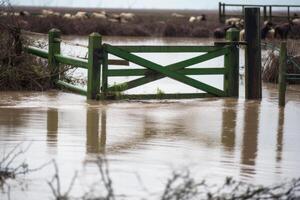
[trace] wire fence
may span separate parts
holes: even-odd
[[[64,39],[58,38],[56,38],[55,41],[64,43],[72,46],[76,46],[81,47],[88,48],[88,45],[80,44],[81,43],[76,43],[71,40]],[[34,32],[23,30],[21,30],[21,34],[28,35],[35,35],[37,36],[48,37],[48,34],[42,33]]]

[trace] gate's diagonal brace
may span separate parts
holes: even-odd
[[[119,48],[114,47],[110,47],[112,46],[106,44],[105,47],[108,52],[112,54],[121,58],[137,64],[144,67],[152,70],[156,72],[161,74],[162,77],[166,76],[193,87],[207,92],[214,95],[219,96],[226,96],[225,92],[209,85],[193,79],[179,73],[175,72],[179,67],[178,63],[176,63],[167,67],[164,67],[160,65],[140,57]],[[147,77],[147,76],[144,78],[153,79],[152,77]],[[182,61],[181,64],[186,62],[188,61]],[[170,70],[170,66],[174,66],[171,69]],[[175,64],[176,68],[174,67]]]
[[[219,56],[223,55],[228,52],[228,48],[224,47],[223,48],[198,56],[182,61],[172,64],[165,66],[167,68],[171,70],[177,71],[183,69],[192,65],[200,63]],[[126,82],[126,90],[134,88],[144,84],[158,80],[165,77],[165,76],[159,73],[154,72],[146,76]],[[106,44],[104,44],[104,48],[109,51],[113,48],[116,48],[110,46]],[[107,89],[110,90],[114,87],[113,86],[110,88]]]

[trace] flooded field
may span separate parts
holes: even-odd
[[[17,163],[25,160],[30,168],[34,169],[54,159],[58,164],[62,193],[68,189],[74,173],[78,173],[71,195],[79,196],[93,188],[97,192],[97,185],[100,180],[99,170],[95,162],[98,155],[105,154],[108,161],[110,174],[116,194],[121,198],[136,199],[158,199],[173,171],[180,170],[189,170],[193,178],[219,184],[223,183],[226,177],[230,176],[235,179],[254,184],[272,185],[299,177],[300,161],[299,155],[300,127],[299,121],[300,113],[300,86],[289,86],[287,92],[287,103],[285,108],[279,108],[277,88],[275,84],[263,84],[263,101],[248,101],[243,98],[243,80],[240,81],[240,99],[226,98],[214,98],[187,100],[149,101],[108,101],[104,102],[88,101],[84,96],[56,91],[40,92],[0,92],[0,150],[2,156],[19,143],[23,149],[30,145],[27,151],[17,158]],[[10,199],[55,199],[48,183],[55,173],[53,165],[49,164],[43,168],[29,173],[10,182]],[[195,92],[195,89],[175,84],[172,80],[165,79],[152,85],[130,92],[135,93],[142,92],[155,93],[157,87],[167,92]],[[107,42],[122,44],[174,44],[174,41],[158,39],[144,40],[135,39],[105,38]],[[167,55],[156,57],[158,63],[167,64],[193,56],[189,54],[181,56]],[[207,76],[200,79],[222,89],[223,77]],[[211,41],[185,40],[179,41],[180,44],[206,44]],[[222,57],[203,64],[222,67]],[[85,54],[82,50],[71,50],[66,46],[64,52]],[[1,200],[8,198],[7,191],[0,193]],[[79,38],[74,42],[86,42]],[[156,55],[148,54],[149,58]],[[110,80],[111,84],[117,80]],[[243,62],[241,55],[241,67]]]

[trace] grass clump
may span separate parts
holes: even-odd
[[[156,91],[156,95],[157,99],[162,99],[162,98],[164,95],[165,94],[164,91],[159,88],[157,88]]]
[[[114,86],[109,86],[110,90],[109,88],[109,94],[107,96],[111,99],[121,99],[122,96],[124,91],[127,90],[128,86],[127,83],[125,83],[117,84],[115,81],[113,85]]]

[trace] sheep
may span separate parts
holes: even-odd
[[[292,20],[292,23],[296,25],[300,25],[300,18],[296,18]]]
[[[273,40],[275,37],[275,30],[276,29],[272,28],[268,31],[267,37],[266,35],[266,39]]]
[[[233,25],[226,25],[223,27],[216,28],[214,31],[214,37],[217,38],[224,38],[227,30],[231,28],[236,28],[236,25],[232,24]]]
[[[271,39],[269,40],[274,39],[274,35],[275,31],[272,27],[273,25],[272,23],[267,21],[268,22],[264,22],[264,25],[262,29],[261,30],[261,39]],[[245,39],[245,29],[242,29],[240,32],[240,41],[244,41]]]
[[[122,19],[127,20],[129,21],[134,19],[135,15],[132,13],[120,13],[119,17]]]
[[[69,13],[65,13],[63,16],[63,18],[70,19],[72,18],[72,15]]]
[[[197,17],[192,16],[189,18],[189,22],[192,23],[203,21],[206,21],[206,15],[204,14],[199,15],[201,16],[195,16]]]
[[[206,21],[206,15],[205,14],[201,14],[201,15],[196,17],[197,20],[200,21]]]
[[[52,16],[60,17],[61,16],[59,12],[54,12],[53,11]]]
[[[7,12],[1,11],[0,14],[2,16],[7,16],[9,14]]]
[[[184,15],[176,13],[172,13],[171,16],[174,17],[181,18],[186,17]]]
[[[291,22],[287,23],[285,23],[275,26],[275,32],[274,37],[277,38],[279,37],[281,39],[287,39],[288,34],[291,30],[293,23]]]
[[[273,38],[273,37],[270,31],[272,30],[273,23],[268,21],[266,21],[265,20],[264,25],[261,30],[261,39],[263,39],[263,40],[269,37],[270,39]]]
[[[99,13],[95,12],[91,14],[91,17],[101,19],[106,19],[107,18],[105,13],[103,14],[104,13]]]
[[[48,16],[53,15],[54,12],[51,10],[43,9],[42,12],[42,16]]]
[[[30,13],[27,11],[21,11],[19,12],[20,16],[30,16]]]
[[[192,16],[189,18],[189,22],[192,23],[194,23],[196,21],[196,17]]]
[[[226,20],[225,19],[225,24],[228,25],[239,25],[242,19],[238,18],[230,18]]]
[[[87,13],[82,11],[78,11],[74,16],[75,19],[87,19],[88,17]]]
[[[113,23],[117,23],[121,21],[120,20],[112,18],[109,18],[108,21]]]

